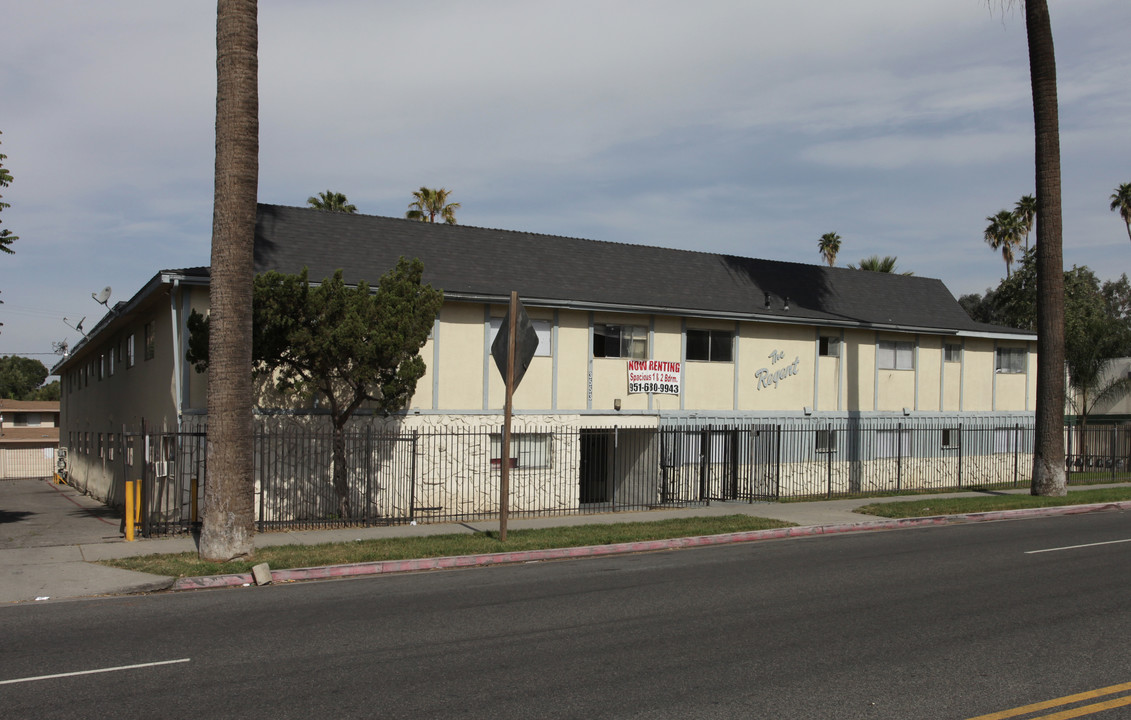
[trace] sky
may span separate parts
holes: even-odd
[[[419,186],[448,188],[461,224],[817,264],[819,236],[832,231],[843,237],[838,266],[873,255],[897,255],[900,269],[943,280],[955,297],[998,285],[1006,264],[983,240],[988,217],[1034,191],[1032,108],[1023,10],[1002,8],[1002,0],[821,0],[805,3],[757,0],[543,1],[262,0],[259,4],[260,202],[298,206],[322,190],[344,192],[361,213],[401,217]],[[131,298],[158,270],[208,265],[211,239],[215,106],[215,2],[138,0],[6,2],[0,84],[0,152],[14,181],[4,190],[0,226],[19,236],[14,255],[0,257],[0,355],[26,355],[54,365],[53,343],[82,339],[72,326],[92,327],[105,311],[90,295],[112,286],[110,304]],[[1130,3],[1125,0],[1050,0],[1060,104],[1065,266],[1088,265],[1104,280],[1131,270],[1131,242],[1109,198],[1119,184],[1131,181]]]

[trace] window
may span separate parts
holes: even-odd
[[[547,320],[532,320],[532,324],[538,338],[538,345],[534,355],[536,357],[547,357],[551,356],[552,352],[551,344],[552,340],[552,322]],[[503,318],[499,317],[492,317],[490,320],[490,327],[489,344],[493,344],[501,328]]]
[[[944,345],[944,362],[953,363],[961,362],[962,354],[962,346],[959,344],[948,344],[950,343]]]
[[[153,359],[155,355],[155,349],[156,341],[153,323],[149,322],[144,325],[144,359],[149,360]]]
[[[1026,365],[1027,353],[1024,348],[997,348],[995,352],[995,372],[1006,374],[1017,374],[1025,372]]]
[[[876,443],[876,458],[884,458],[907,457],[911,455],[911,429],[877,430]]]
[[[817,430],[816,434],[815,451],[818,453],[836,453],[837,441],[836,430],[828,429],[823,430]]]
[[[519,469],[542,468],[551,467],[551,435],[547,433],[512,433],[510,440],[510,467]],[[491,465],[493,469],[501,466],[502,449],[502,434],[491,434]]]
[[[641,326],[595,324],[593,336],[593,357],[598,358],[613,358],[646,359],[648,330]]]
[[[733,361],[733,335],[732,331],[714,330],[698,330],[688,329],[686,333],[687,345],[686,360],[729,362]]]
[[[101,459],[105,457],[104,452],[103,433],[97,433],[97,445],[98,457]]]
[[[841,353],[841,340],[839,337],[827,336],[820,336],[819,341],[819,356],[828,357],[840,357]]]
[[[105,374],[106,364],[106,358],[105,354],[101,354],[97,362],[98,365],[97,370],[97,378],[100,382],[104,378]]]
[[[959,448],[960,440],[959,430],[955,428],[942,428],[941,444],[943,448]]]
[[[112,432],[107,435],[107,458],[109,461],[113,461],[115,457],[114,449],[115,445],[115,436]]]
[[[895,370],[913,370],[913,343],[909,342],[880,341],[877,346],[877,364],[880,369]]]
[[[132,332],[125,340],[126,348],[126,367],[129,368],[134,366],[135,362],[135,336]]]
[[[115,369],[115,349],[111,349],[111,351],[105,355],[107,361],[108,369],[108,375],[113,376]]]

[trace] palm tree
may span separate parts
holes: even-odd
[[[1025,235],[1025,250],[1029,251],[1029,237],[1034,225],[1036,217],[1036,198],[1031,195],[1025,195],[1015,204],[1014,213],[1020,222],[1021,228]]]
[[[877,254],[863,259],[857,264],[849,264],[848,268],[853,269],[909,276],[913,275],[912,271],[897,272],[896,268],[897,264],[897,257],[893,256],[885,256],[881,258]]]
[[[432,189],[422,186],[419,191],[413,191],[414,201],[408,205],[409,209],[406,213],[405,218],[429,222],[435,222],[435,218],[439,216],[448,224],[456,224],[455,211],[460,207],[460,203],[448,203],[447,199],[451,192],[445,189]]]
[[[254,516],[252,382],[252,321],[253,249],[257,207],[258,151],[257,0],[219,0],[217,12],[217,88],[215,186],[210,290],[211,324],[209,354],[207,451],[208,471],[205,483],[203,521],[198,552],[203,559],[224,561],[253,554]]]
[[[1065,400],[1064,363],[1065,359],[1064,292],[1058,104],[1056,82],[1055,55],[1047,0],[1024,0],[1034,114],[1037,235],[1036,240],[1038,358],[1033,467],[1031,493],[1037,495],[1062,496],[1066,494],[1063,419]]]
[[[19,237],[14,235],[7,228],[0,231],[0,251],[9,254],[16,252],[9,247]],[[4,168],[2,162],[7,156],[0,153],[0,188],[8,187],[13,178],[6,168]],[[10,207],[9,203],[0,202],[0,210]]]
[[[1020,218],[1013,212],[1003,209],[995,215],[986,217],[988,224],[983,237],[993,250],[1000,250],[1007,267],[1007,279],[1011,273],[1011,265],[1015,258],[1014,248],[1020,243],[1023,227]]]
[[[833,231],[822,235],[818,242],[819,252],[830,267],[833,267],[841,245],[841,237]]]
[[[357,212],[356,206],[350,204],[344,194],[329,190],[319,193],[317,197],[313,196],[309,197],[307,201],[308,205],[315,209],[333,212],[339,212],[352,214]]]
[[[1127,227],[1129,239],[1131,239],[1131,183],[1125,183],[1120,185],[1111,196],[1111,201],[1110,210],[1119,212]]]

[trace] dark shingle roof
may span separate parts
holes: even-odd
[[[311,280],[321,280],[341,268],[348,283],[366,280],[373,284],[403,256],[421,258],[425,267],[425,280],[452,297],[503,299],[514,289],[528,303],[660,310],[680,314],[753,316],[828,323],[975,332],[1022,332],[972,322],[942,282],[934,279],[573,238],[260,204],[255,245],[256,272],[275,270],[295,274],[307,266]],[[771,295],[770,308],[765,308],[765,293]],[[788,296],[790,309],[782,307]]]

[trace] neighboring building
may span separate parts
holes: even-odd
[[[403,256],[423,259],[426,281],[445,292],[445,302],[422,354],[429,367],[408,410],[385,423],[410,428],[500,425],[505,389],[489,353],[511,291],[517,291],[533,320],[541,344],[514,398],[517,433],[527,426],[591,428],[583,440],[551,448],[532,435],[521,450],[566,467],[615,466],[616,428],[735,427],[784,421],[802,424],[890,420],[901,428],[928,427],[939,429],[932,455],[957,449],[950,432],[962,427],[1011,428],[1031,425],[1036,393],[1036,337],[1032,333],[972,322],[942,282],[934,279],[535,234],[261,205],[256,233],[255,270],[298,273],[306,266],[313,281],[343,268],[346,282],[376,281]],[[64,445],[70,449],[71,473],[95,495],[111,499],[123,479],[114,456],[123,449],[122,434],[139,430],[196,428],[206,412],[206,378],[184,362],[188,314],[208,308],[208,268],[161,271],[128,302],[118,303],[55,369],[61,377]],[[990,455],[1016,440],[1003,439],[965,453]],[[835,445],[831,429],[823,440],[827,452]]]
[[[1114,399],[1096,403],[1088,414],[1088,424],[1126,424],[1131,423],[1131,392],[1127,392]],[[1112,379],[1119,378],[1131,379],[1131,357],[1114,358],[1107,368],[1100,383],[1100,387],[1107,385]],[[1077,414],[1071,401],[1066,406],[1066,422],[1078,425],[1081,419]],[[1066,392],[1075,393],[1074,389],[1068,384]],[[1077,392],[1075,396],[1077,403],[1081,400]]]
[[[0,479],[51,477],[56,468],[56,454],[59,443],[59,427],[60,403],[56,401],[21,401],[0,399]]]

